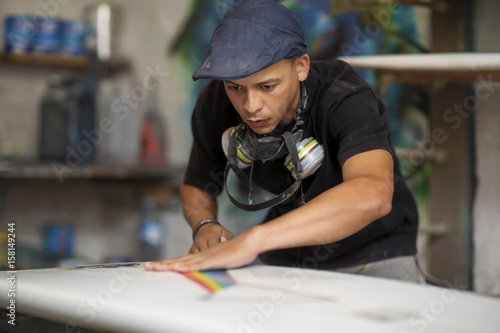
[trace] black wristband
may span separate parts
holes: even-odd
[[[197,223],[195,227],[193,229],[192,238],[194,242],[195,238],[195,237],[200,228],[204,225],[210,223],[214,223],[220,225],[220,224],[217,220],[210,218],[209,219],[205,219]]]

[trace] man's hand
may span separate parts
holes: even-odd
[[[233,239],[218,243],[202,251],[198,251],[189,255],[171,259],[147,263],[144,266],[146,270],[155,271],[172,271],[185,272],[212,269],[226,269],[240,267],[249,264],[255,259],[258,254],[256,250],[258,247],[253,239],[255,238],[254,233],[248,231],[239,235]]]
[[[233,234],[222,226],[214,223],[209,223],[211,224],[206,224],[201,227],[196,234],[193,244],[189,252],[191,254],[197,253],[208,249],[214,246],[219,243],[233,239]]]

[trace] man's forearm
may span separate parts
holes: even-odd
[[[192,228],[200,221],[204,219],[211,218],[217,219],[217,205],[215,199],[209,196],[202,190],[193,186],[183,184],[180,188],[180,191],[182,203],[183,213],[187,221]]]
[[[373,221],[386,215],[392,210],[393,185],[392,156],[387,152],[381,150],[359,154],[347,161],[344,166],[344,182],[326,191],[314,198],[304,205],[267,223],[259,225],[250,231],[256,244],[260,244],[258,253],[292,247],[311,246],[339,241],[348,237],[359,231]]]
[[[377,198],[376,190],[373,182],[359,179],[347,182],[318,196],[303,206],[296,209],[267,223],[258,226],[251,232],[258,231],[258,238],[262,247],[257,251],[260,253],[284,248],[325,244],[342,240],[360,230],[374,220],[388,214],[388,209],[380,208],[386,204]],[[359,194],[369,186],[369,191]]]

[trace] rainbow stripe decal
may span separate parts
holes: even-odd
[[[199,284],[212,293],[228,287],[235,284],[234,280],[229,274],[226,270],[203,270],[205,271],[179,272],[193,281]]]

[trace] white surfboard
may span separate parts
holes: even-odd
[[[15,313],[35,316],[64,324],[66,332],[78,332],[78,327],[115,332],[287,332],[461,332],[500,332],[500,300],[467,292],[370,277],[306,269],[268,266],[252,266],[227,271],[236,284],[213,293],[177,272],[146,272],[140,263],[125,264],[98,265],[76,268],[27,270],[15,273],[6,271],[0,272],[0,304],[4,310],[15,300]],[[16,296],[8,297],[9,286],[14,288]],[[13,287],[8,279],[13,275],[16,279]]]
[[[500,53],[463,52],[456,52],[453,53],[402,54],[353,56],[338,57],[338,59],[346,62],[356,68],[374,69],[379,71],[392,73],[404,76],[419,75],[426,77],[431,77],[466,80],[472,80],[500,81]]]

